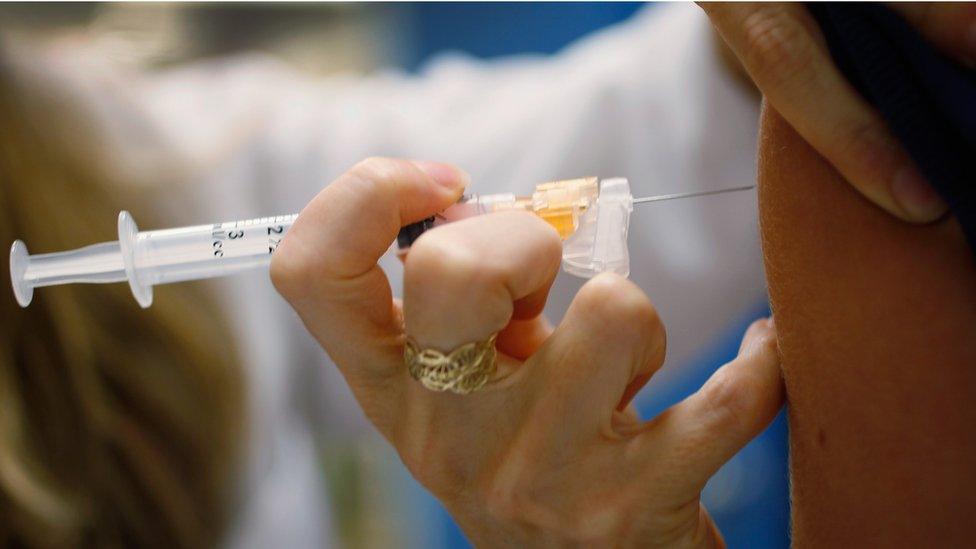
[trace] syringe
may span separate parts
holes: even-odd
[[[118,241],[100,243],[69,251],[30,255],[21,239],[13,243],[10,254],[11,277],[15,296],[20,306],[25,307],[32,301],[34,288],[71,283],[106,283],[127,281],[138,303],[145,308],[151,305],[154,285],[229,275],[269,265],[272,254],[296,218],[295,214],[151,231],[140,231],[130,213],[122,210],[118,218]]]
[[[10,271],[14,295],[22,308],[30,305],[35,287],[75,283],[110,283],[127,281],[137,302],[145,309],[152,304],[154,285],[224,276],[268,266],[277,247],[298,216],[294,214],[160,230],[140,231],[130,213],[122,210],[118,218],[118,241],[100,243],[69,251],[31,255],[21,240],[14,241],[10,253]],[[632,204],[749,189],[753,186],[633,199],[625,179],[607,179],[597,184],[596,177],[539,184],[531,197],[517,197],[511,194],[468,195],[437,217],[440,222],[501,210],[521,209],[535,213],[555,227],[564,240],[564,269],[573,274],[586,277],[610,270],[626,276],[630,271],[626,241]],[[399,239],[401,249],[409,245],[425,230],[439,222],[432,219],[404,228]]]

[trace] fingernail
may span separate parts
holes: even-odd
[[[465,188],[467,187],[470,181],[470,176],[462,170],[451,165],[437,162],[425,161],[418,161],[414,160],[413,163],[419,168],[430,176],[440,185],[452,191]]]
[[[933,221],[942,215],[947,209],[947,205],[914,167],[907,166],[899,170],[892,182],[891,189],[894,198],[901,207],[913,220],[923,222]]]

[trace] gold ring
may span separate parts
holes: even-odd
[[[463,344],[447,354],[435,349],[421,349],[414,339],[407,337],[404,352],[404,359],[411,376],[422,383],[428,389],[439,392],[449,391],[459,394],[469,394],[482,388],[489,380],[496,369],[496,352],[495,344],[497,333],[485,340]]]

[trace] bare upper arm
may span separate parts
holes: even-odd
[[[973,527],[969,524],[976,505],[976,260],[952,218],[927,226],[912,226],[899,222],[864,200],[768,106],[762,116],[759,175],[761,228],[770,296],[778,331],[789,405],[794,542],[799,546],[961,546],[971,542]]]

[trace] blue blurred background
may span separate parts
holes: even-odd
[[[461,51],[476,57],[485,59],[523,53],[551,54],[577,39],[593,31],[627,19],[645,4],[635,2],[615,3],[474,3],[437,3],[411,4],[403,8],[405,21],[413,30],[412,46],[399,61],[406,68],[417,68],[432,56],[444,51]]]

